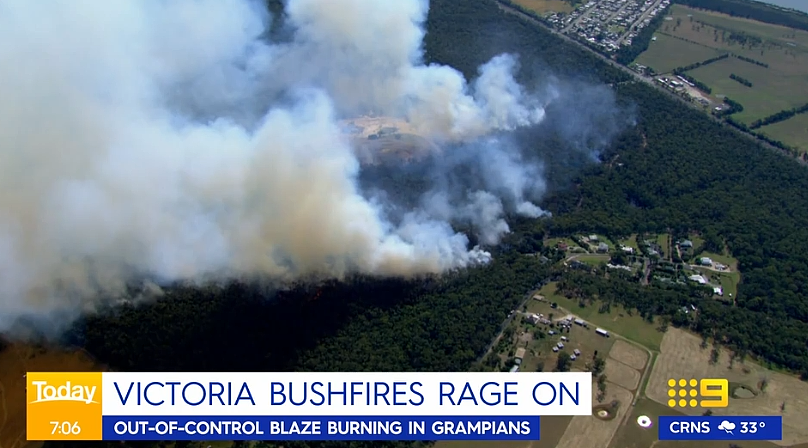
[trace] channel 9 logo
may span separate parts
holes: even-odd
[[[688,380],[684,379],[669,379],[667,384],[669,398],[668,403],[669,407],[687,407],[720,408],[727,407],[729,400],[729,385],[727,379],[704,379],[700,380],[692,379]],[[700,401],[696,398],[702,398]]]

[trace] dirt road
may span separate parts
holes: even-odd
[[[651,12],[661,4],[662,0],[656,0],[653,4],[648,7],[645,12],[643,12],[637,20],[633,22],[623,35],[618,39],[617,44],[620,46],[632,30],[637,31],[638,25],[642,23],[645,20],[650,17]]]
[[[500,330],[490,343],[486,348],[481,356],[477,358],[477,363],[480,363],[486,357],[501,338],[505,330],[516,317],[521,318],[522,314],[519,312],[531,299],[539,290],[535,289],[528,292],[524,300],[515,308],[516,312],[510,314],[501,324]]]

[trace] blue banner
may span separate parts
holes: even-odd
[[[736,441],[767,440],[767,441],[782,440],[782,416],[659,416],[659,440],[674,440],[687,441],[691,440]]]
[[[326,440],[340,441],[359,440],[387,441],[396,440],[457,440],[526,441],[539,440],[539,416],[481,417],[446,417],[436,416],[418,417],[406,416],[396,417],[390,416],[320,417],[316,416],[294,417],[237,416],[103,416],[103,441],[133,441],[138,440],[161,441],[196,441],[237,440],[258,441]]]

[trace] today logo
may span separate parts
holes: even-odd
[[[59,385],[53,385],[48,383],[48,381],[32,381],[32,385],[36,386],[36,399],[30,402],[31,404],[63,401],[82,402],[86,404],[99,403],[93,400],[97,390],[97,386],[73,385],[69,380]]]

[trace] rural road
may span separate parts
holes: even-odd
[[[562,33],[567,33],[571,29],[576,26],[580,24],[583,19],[588,17],[596,8],[596,4],[586,9],[581,15],[571,22],[567,27],[563,28]]]
[[[645,257],[643,263],[643,277],[641,281],[642,286],[646,286],[649,284],[649,280],[651,272],[651,266],[649,258]]]
[[[716,268],[712,266],[694,265],[689,265],[689,267],[694,269],[699,268],[706,269],[714,272],[721,273],[731,273],[734,271],[731,271],[728,266],[728,268],[723,270],[716,269]]]
[[[609,23],[621,13],[629,6],[629,2],[625,2],[618,10],[609,15],[605,22],[605,23]],[[632,28],[634,28],[639,21],[642,20],[642,14],[637,21],[633,22],[629,28],[624,31],[621,37],[619,37],[615,43],[619,46],[625,38],[629,33]],[[661,0],[656,1],[661,2]]]
[[[660,86],[654,82],[653,78],[642,75],[624,66],[596,51],[584,44],[566,35],[551,27],[549,27],[536,18],[513,7],[505,0],[492,0],[496,2],[500,9],[507,13],[514,15],[535,25],[541,27],[568,42],[582,47],[613,67],[631,75],[634,80],[645,83],[690,107],[702,113],[705,113],[699,105],[689,101],[682,97]],[[710,114],[706,114],[711,119],[725,127],[761,145],[766,148],[787,156],[805,166],[808,165],[808,161],[795,157],[786,151],[769,144],[756,138],[755,136],[730,125],[723,120]]]
[[[623,35],[618,39],[617,44],[621,45],[622,43],[631,31],[636,31],[639,24],[640,24],[650,16],[651,12],[661,4],[663,0],[655,0],[655,2],[651,5],[639,16],[637,20],[632,23],[631,27],[629,27]]]
[[[541,288],[530,290],[526,295],[525,299],[513,309],[518,312],[513,313],[509,313],[508,317],[503,321],[497,334],[486,348],[481,356],[477,359],[476,363],[481,363],[490,352],[492,349],[498,342],[502,336],[505,330],[516,317],[521,317],[521,313],[517,311],[522,309]]]
[[[574,254],[567,257],[565,260],[567,262],[577,259],[579,256],[588,255],[591,253],[587,251],[588,252],[578,253]]]

